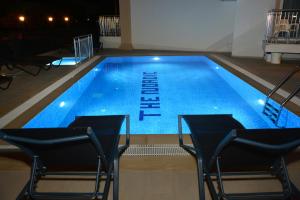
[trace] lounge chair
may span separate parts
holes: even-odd
[[[25,199],[24,197],[31,199],[107,199],[110,183],[113,179],[114,200],[118,200],[118,161],[120,156],[129,145],[129,116],[119,115],[117,116],[106,116],[84,117],[79,117],[67,128],[6,129],[0,130],[0,138],[7,142],[17,146],[32,158],[32,169],[30,179],[20,194],[17,199]],[[59,175],[67,180],[67,176],[91,176],[95,182],[95,187],[94,191],[85,193],[79,192],[45,192],[37,191],[36,188],[39,181],[46,178],[52,177]],[[119,143],[120,134],[119,134],[121,126],[126,117],[126,143],[123,147],[118,147]],[[102,186],[101,182],[104,182],[103,188]]]
[[[289,178],[284,158],[284,156],[300,145],[300,129],[246,129],[236,120],[230,115],[183,115],[179,117],[179,145],[196,158],[197,162],[199,190],[199,196],[201,200],[205,199],[204,186],[206,180],[212,199],[289,199],[293,196],[298,196],[299,192]],[[234,193],[226,193],[223,183],[223,177],[227,177],[234,176],[235,179],[241,178],[256,179],[258,175],[268,176],[272,180],[281,182],[282,186],[282,192],[276,192]],[[191,137],[194,147],[183,144],[182,129],[182,118],[187,124],[191,132]],[[214,176],[217,180],[217,190],[213,183],[212,179]]]
[[[33,76],[37,76],[41,71],[42,69],[47,71],[48,70],[52,67],[52,62],[55,60],[61,60],[60,58],[53,56],[44,56],[24,55],[19,55],[11,48],[8,45],[2,44],[0,46],[0,55],[1,53],[0,65],[4,65],[11,69],[11,68],[15,68],[25,72]],[[28,69],[29,66],[38,68],[34,71]]]
[[[13,80],[13,77],[11,76],[4,75],[0,75],[0,88],[1,90],[5,90],[9,88],[10,85]]]

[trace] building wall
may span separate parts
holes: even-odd
[[[104,36],[106,37],[101,37],[100,39],[103,44],[103,48],[122,48],[121,43],[122,45],[121,41],[121,37],[109,36]],[[125,48],[124,46],[123,48]]]
[[[214,51],[231,52],[235,17],[236,1],[206,0],[131,0],[130,10],[131,8],[131,32],[133,48],[138,49],[188,50],[209,51]]]
[[[266,26],[266,17],[268,11],[275,8],[279,1],[273,0],[238,0],[237,4],[235,21],[233,38],[232,55],[234,56],[257,57],[262,57],[264,53],[262,45],[263,45],[262,40],[263,42]]]

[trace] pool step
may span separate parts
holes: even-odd
[[[274,106],[267,102],[265,105],[265,111],[271,111],[269,112],[274,111],[278,113],[279,111],[280,110],[274,107]]]
[[[278,123],[282,108],[283,107],[277,108],[273,106],[273,105],[268,102],[266,102],[263,110],[263,114],[265,114],[277,127],[278,125]]]

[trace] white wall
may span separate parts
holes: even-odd
[[[107,37],[109,36],[105,37],[103,36],[101,37],[100,38],[100,39],[103,44],[103,48],[119,48],[121,45],[121,37]]]
[[[268,11],[275,8],[276,0],[238,0],[237,3],[235,23],[234,30],[233,40],[232,55],[235,56],[258,57],[263,57],[264,52],[263,51],[262,42],[264,38],[264,35],[266,27],[266,17]]]
[[[134,49],[141,49],[190,50],[207,51],[223,51],[231,52],[234,25],[236,1],[206,0],[131,0],[131,20],[132,42]]]

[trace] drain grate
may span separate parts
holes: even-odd
[[[174,144],[149,144],[147,145],[130,145],[130,147],[125,151],[123,155],[128,156],[187,156],[191,155],[179,146],[180,145]]]

